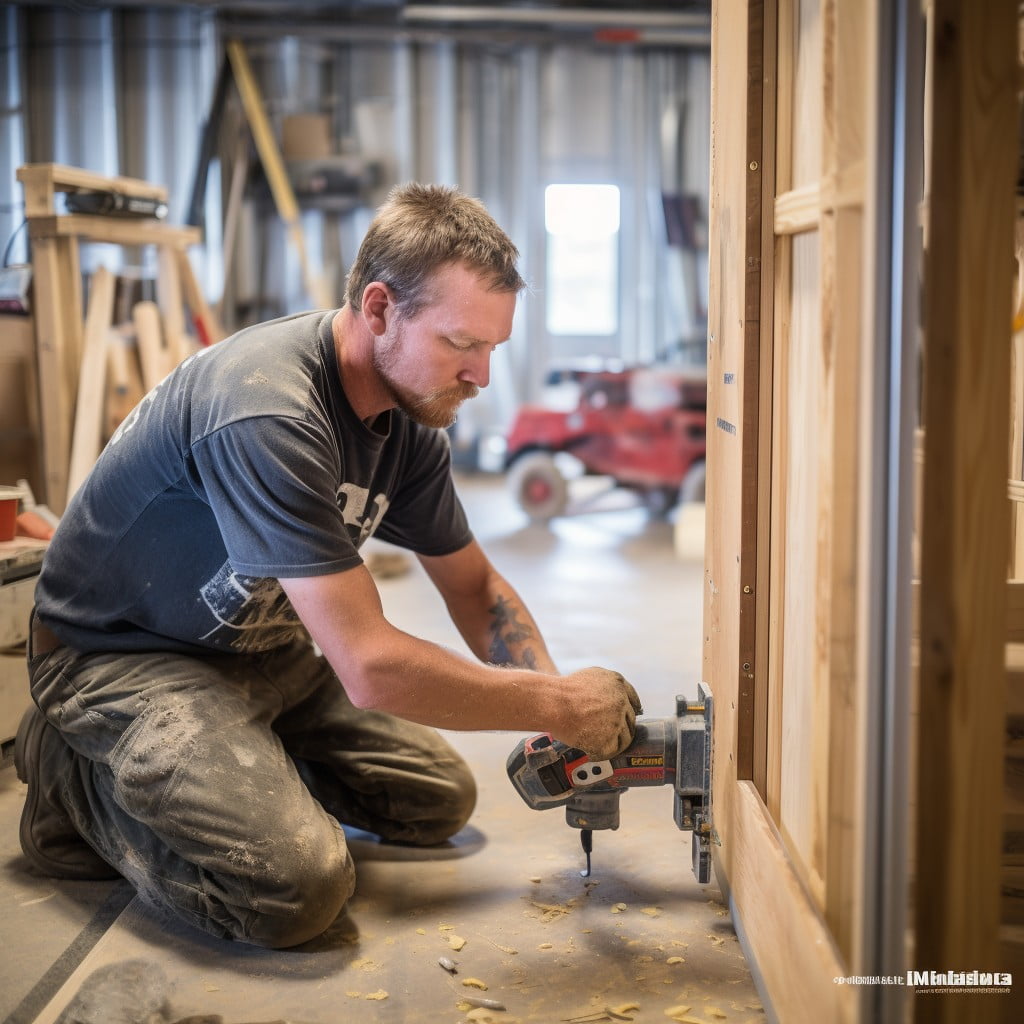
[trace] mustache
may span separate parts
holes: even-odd
[[[448,403],[456,400],[463,401],[476,397],[480,391],[479,386],[466,382],[460,382],[450,387],[436,390],[423,398],[421,404],[426,405],[431,405],[435,403]]]

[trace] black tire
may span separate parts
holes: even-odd
[[[546,521],[563,514],[568,506],[568,485],[552,454],[546,451],[533,451],[518,458],[511,466],[508,477],[510,490],[517,503],[533,521]]]

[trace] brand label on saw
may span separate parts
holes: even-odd
[[[664,765],[664,758],[661,756],[631,756],[629,759],[629,767],[659,767]]]

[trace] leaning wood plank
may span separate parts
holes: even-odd
[[[1010,275],[992,269],[1012,266],[1017,142],[1017,4],[1011,0],[936,0],[930,165],[931,175],[924,299],[924,393],[925,449],[921,548],[920,719],[918,737],[916,891],[927,897],[916,901],[914,967],[997,963],[1005,698],[1003,679],[1008,523],[1004,513],[1009,420]],[[996,1004],[954,993],[940,1000],[915,999],[915,1022],[995,1021]]]
[[[100,451],[105,401],[105,378],[107,357],[107,334],[111,324],[116,279],[110,271],[101,265],[91,278],[90,295],[85,324],[83,354],[80,373],[68,478],[68,499],[72,498],[94,465]]]
[[[189,354],[191,347],[186,334],[181,283],[179,275],[179,266],[172,248],[168,246],[161,246],[158,250],[157,301],[161,313],[168,355],[172,366],[176,366]]]
[[[33,244],[33,297],[39,383],[39,401],[45,489],[45,502],[58,514],[63,511],[66,495],[70,448],[71,409],[63,385],[63,365],[67,339],[68,326],[60,298],[59,239],[42,239]]]
[[[320,308],[329,308],[333,303],[322,282],[313,272],[308,258],[298,205],[278,146],[265,111],[263,101],[243,44],[237,40],[228,40],[227,50],[244,109],[279,215],[287,227],[288,234],[300,260],[303,282],[310,297]]]
[[[740,781],[735,789],[730,831],[733,839],[732,875],[727,879],[733,904],[738,908],[739,928],[751,950],[756,951],[756,962],[775,1017],[778,1021],[846,1023],[856,1021],[856,988],[835,984],[833,979],[851,973],[837,952],[830,933],[786,855],[780,837],[752,783]]]
[[[248,174],[248,138],[239,138],[232,165],[232,171],[222,235],[223,263],[222,291],[216,310],[218,318],[224,318],[225,303],[231,284],[243,195]]]
[[[205,345],[215,344],[227,335],[207,303],[194,273],[188,254],[183,250],[176,250],[175,255],[186,304],[190,311],[199,336],[200,344]]]
[[[136,347],[133,327],[129,324],[113,328],[108,332],[107,387],[104,438],[108,440],[143,396],[142,380],[135,351]]]
[[[142,301],[135,304],[133,311],[133,322],[135,327],[144,388],[146,393],[159,384],[169,370],[169,360],[162,341],[162,331],[159,307],[152,301]]]
[[[62,316],[66,322],[66,346],[63,357],[64,383],[68,410],[73,410],[78,390],[78,382],[83,346],[83,312],[85,308],[83,296],[79,244],[78,237],[67,237],[58,240],[59,299],[62,307]]]

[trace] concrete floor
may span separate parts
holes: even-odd
[[[445,850],[425,852],[381,846],[366,834],[348,833],[358,865],[358,888],[347,912],[323,938],[296,950],[271,952],[212,939],[157,918],[134,901],[127,883],[65,883],[31,876],[20,853],[16,831],[25,792],[11,767],[0,770],[0,1013],[4,1024],[49,1024],[107,968],[132,990],[133,1015],[74,1016],[91,1024],[174,1021],[202,1013],[230,1024],[258,1021],[456,1024],[460,1022],[658,1021],[763,1022],[764,1013],[717,885],[699,886],[691,874],[689,835],[675,830],[669,788],[636,790],[623,796],[621,830],[595,835],[593,875],[583,880],[578,833],[565,826],[562,811],[535,812],[522,805],[505,776],[505,759],[519,737],[512,734],[450,734],[475,769],[481,799],[471,824]],[[510,502],[499,478],[466,476],[459,484],[476,533],[498,567],[513,581],[538,619],[560,669],[569,670],[597,663],[617,668],[635,684],[650,715],[671,714],[676,693],[693,696],[700,676],[702,566],[697,543],[675,544],[673,526],[629,505],[562,519],[547,527],[529,524]],[[402,629],[465,650],[422,571],[413,563],[408,573],[379,583],[387,614]],[[500,1001],[507,1012],[459,1006],[464,995]],[[442,955],[458,962],[458,974],[450,975],[437,964]]]

